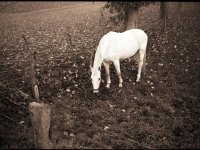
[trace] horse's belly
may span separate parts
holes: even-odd
[[[126,59],[132,57],[134,54],[135,56],[135,54],[137,50],[132,50],[134,49],[130,50],[125,50],[127,49],[123,50],[119,50],[121,51],[116,50],[115,53],[110,53],[106,56],[105,57],[104,61],[108,62],[112,62],[116,60],[122,59]]]
[[[123,48],[122,46],[121,50],[120,48],[118,53],[119,53],[118,57],[119,55],[119,59],[126,59],[132,57],[134,54],[135,56],[136,51],[137,53],[138,47],[136,46],[130,46],[132,47],[127,47],[129,48],[125,47]]]
[[[137,52],[135,51],[129,51],[125,53],[125,52],[118,58],[120,59],[126,59],[131,57]]]

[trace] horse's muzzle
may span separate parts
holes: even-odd
[[[93,89],[93,93],[98,93],[99,91],[99,89]]]

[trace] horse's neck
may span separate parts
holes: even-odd
[[[100,67],[101,69],[101,65],[103,61],[103,59],[100,53],[96,52],[94,62],[93,68],[99,68]]]

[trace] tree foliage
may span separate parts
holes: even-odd
[[[155,2],[141,2],[143,1],[138,2],[134,1],[136,2],[128,2],[120,1],[118,2],[107,2],[105,6],[104,5],[103,10],[108,9],[111,14],[116,14],[112,16],[111,15],[110,19],[114,24],[118,24],[117,23],[126,21],[128,14],[132,8],[133,9],[138,10],[139,8],[143,6],[147,6],[151,4],[155,4]]]

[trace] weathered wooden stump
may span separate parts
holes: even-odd
[[[50,116],[51,112],[50,107],[48,104],[33,102],[32,101],[29,105],[29,110],[31,118],[31,120],[34,132],[34,136],[35,144],[37,148],[45,149],[49,149],[53,148],[53,145],[49,138],[50,120]]]

